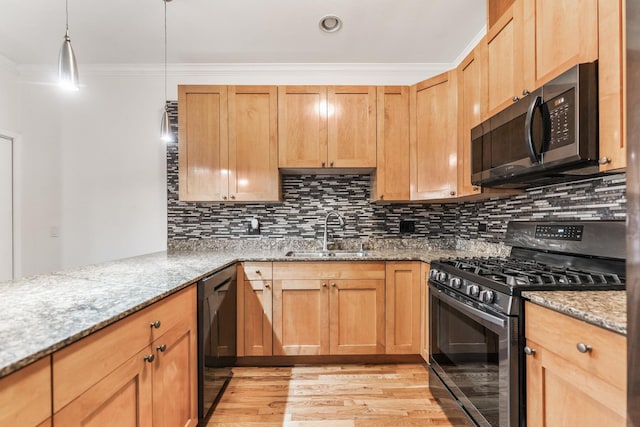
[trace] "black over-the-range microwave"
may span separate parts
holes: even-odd
[[[598,173],[598,83],[597,61],[575,66],[471,130],[472,181],[474,185],[503,188],[521,188],[572,180]]]

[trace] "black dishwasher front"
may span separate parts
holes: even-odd
[[[197,292],[198,304],[198,415],[200,420],[206,422],[232,374],[231,368],[236,364],[236,331],[237,271],[235,266],[231,266],[212,275],[198,282]]]

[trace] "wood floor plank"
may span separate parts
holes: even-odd
[[[390,364],[386,365],[326,365],[266,368],[258,367],[237,367],[233,369],[233,376],[208,423],[207,427],[248,426],[328,427],[395,426],[453,426],[430,392],[428,386],[429,377],[427,369],[422,364]]]

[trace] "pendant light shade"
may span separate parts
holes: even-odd
[[[162,141],[167,142],[174,142],[173,134],[171,130],[171,123],[169,115],[167,109],[165,108],[162,118],[161,123],[161,137]]]
[[[77,62],[71,43],[68,25],[68,0],[66,2],[66,31],[63,43],[59,53],[58,64],[58,77],[60,86],[66,89],[75,91],[79,90],[79,82]]]

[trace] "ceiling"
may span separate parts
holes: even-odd
[[[481,0],[174,0],[167,4],[168,22],[168,63],[452,63],[486,25],[485,1]],[[69,0],[69,23],[72,42],[79,64],[153,64],[163,62],[163,0]],[[19,65],[54,64],[64,36],[65,14],[65,0],[1,0],[0,27],[0,54]],[[334,13],[343,19],[343,29],[330,35],[318,29],[320,17]]]

